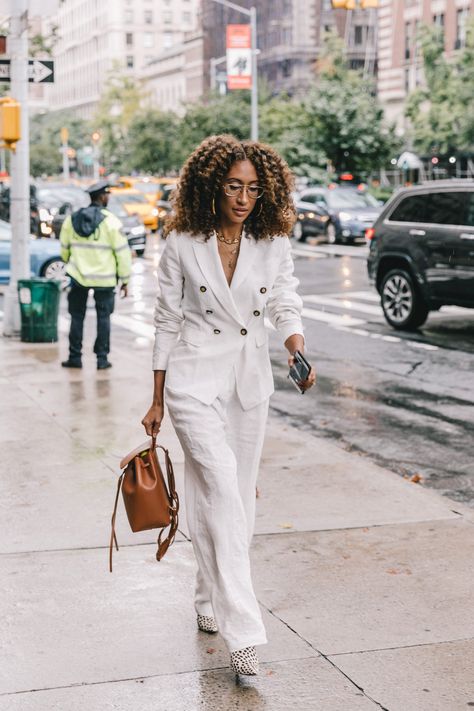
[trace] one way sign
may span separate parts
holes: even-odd
[[[28,62],[28,79],[30,83],[50,83],[54,82],[54,62],[49,60],[42,60],[30,59]],[[8,59],[4,60],[0,60],[0,82],[10,82],[10,67],[11,61]]]

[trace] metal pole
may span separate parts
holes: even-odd
[[[11,94],[21,105],[21,137],[16,146],[16,151],[11,153],[10,217],[12,233],[10,272],[10,283],[5,295],[3,332],[5,336],[17,335],[20,331],[20,315],[17,288],[18,279],[30,277],[29,237],[30,229],[30,203],[29,152],[28,93],[28,0],[13,0],[9,42],[11,61],[10,69],[11,77]]]
[[[69,181],[70,177],[69,164],[69,158],[68,153],[69,147],[67,143],[62,145],[63,165],[63,181],[65,182]]]
[[[255,7],[250,7],[251,39],[251,54],[252,58],[251,65],[252,77],[251,100],[251,139],[258,142],[259,134],[258,101],[258,87],[257,64],[257,15]]]

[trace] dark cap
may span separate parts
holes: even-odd
[[[110,188],[109,184],[107,180],[101,180],[91,185],[90,187],[86,188],[86,192],[91,195],[98,195],[105,192],[109,192],[109,188]]]

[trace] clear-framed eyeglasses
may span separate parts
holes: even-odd
[[[224,193],[229,197],[235,197],[240,194],[242,194],[245,189],[249,198],[255,200],[263,196],[264,192],[264,188],[260,186],[252,184],[250,185],[232,181],[228,181],[223,184]]]

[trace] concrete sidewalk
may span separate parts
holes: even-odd
[[[93,357],[86,358],[83,371],[61,370],[59,345],[29,345],[0,338],[0,439],[3,458],[0,475],[1,512],[0,567],[1,580],[0,711],[192,711],[196,710],[297,711],[460,711],[474,706],[473,512],[380,468],[320,437],[304,435],[274,419],[270,420],[261,471],[256,532],[252,553],[255,584],[270,642],[259,650],[263,668],[260,676],[236,685],[221,639],[197,633],[193,608],[194,561],[182,502],[178,540],[161,563],[155,563],[154,534],[130,534],[122,506],[119,512],[118,538],[121,546],[112,576],[107,569],[109,526],[120,457],[145,438],[140,423],[151,396],[150,349],[139,339],[132,341],[114,331],[113,370],[97,372]],[[161,439],[170,449],[178,476],[178,489],[182,494],[182,453],[167,419]]]

